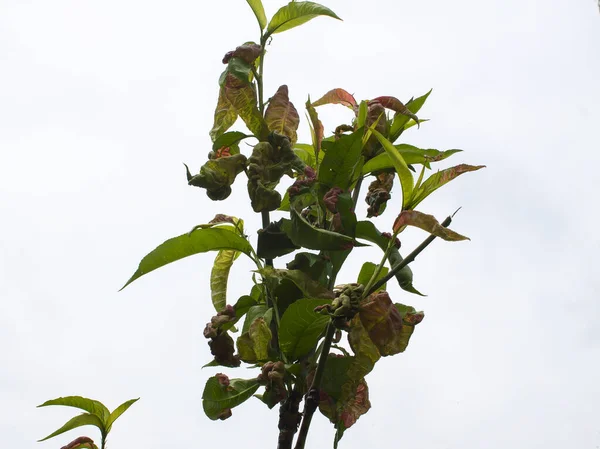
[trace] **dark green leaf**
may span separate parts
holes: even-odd
[[[261,0],[246,0],[252,9],[256,17],[259,24],[261,31],[267,26],[267,20],[262,2]]]
[[[282,316],[279,331],[279,342],[281,351],[288,356],[288,360],[296,360],[307,354],[316,347],[318,340],[330,319],[328,316],[319,314],[314,312],[315,307],[330,303],[328,300],[314,299],[300,299],[290,305]]]
[[[323,255],[305,252],[301,252],[296,254],[294,259],[286,265],[289,270],[299,270],[307,274],[312,279],[323,285],[327,285],[333,268],[330,258]],[[334,251],[333,253],[338,253]]]
[[[259,230],[257,244],[257,254],[259,258],[272,259],[283,256],[300,248],[292,242],[287,235],[281,228],[281,221],[270,223],[266,229]]]
[[[143,258],[134,274],[121,289],[121,290],[138,278],[156,269],[185,257],[204,252],[225,249],[231,249],[239,251],[247,255],[251,254],[252,249],[248,241],[238,235],[234,232],[224,229],[214,228],[198,229],[190,234],[186,234],[167,240]]]
[[[361,284],[366,286],[369,282],[376,270],[377,264],[370,262],[365,262],[362,267],[358,277],[357,283]],[[384,277],[389,271],[387,267],[382,267],[374,281],[375,282]],[[377,291],[381,290],[385,290],[386,284],[383,284]]]
[[[289,138],[293,146],[297,139],[297,131],[300,121],[298,113],[296,109],[289,99],[287,85],[282,85],[270,100],[265,113],[265,120],[270,131],[274,131]]]
[[[140,398],[135,399],[131,399],[118,406],[110,415],[106,424],[106,431],[109,432],[111,428],[113,423],[126,411],[127,411],[129,407],[139,400]]]
[[[212,420],[225,419],[230,415],[231,409],[241,404],[251,397],[258,390],[259,386],[257,379],[243,380],[245,379],[231,379],[226,382],[215,376],[208,379],[202,396],[204,413]],[[228,385],[223,384],[228,383]]]
[[[242,140],[253,136],[249,136],[244,133],[237,131],[228,132],[223,134],[216,139],[213,144],[212,149],[216,151],[222,148],[231,146],[236,145]]]
[[[58,405],[72,407],[89,412],[89,413],[97,416],[104,423],[106,423],[110,416],[110,412],[107,407],[99,401],[79,396],[67,396],[47,401],[37,407],[42,407],[54,405]]]
[[[344,235],[323,229],[317,228],[308,223],[294,208],[290,208],[291,220],[283,219],[282,228],[295,244],[307,249],[322,250],[343,250],[353,246],[354,242],[352,238]]]
[[[105,433],[105,428],[103,423],[99,417],[93,414],[88,413],[84,413],[75,417],[71,419],[60,428],[54,432],[42,439],[37,441],[39,442],[44,441],[58,435],[76,428],[87,425],[93,425],[97,427],[103,433]]]
[[[443,170],[440,171],[432,175],[425,181],[414,192],[411,199],[405,209],[413,209],[429,195],[442,186],[464,173],[478,170],[485,167],[484,165],[474,166],[463,164]]]
[[[346,190],[354,183],[361,173],[363,158],[361,158],[363,129],[360,129],[351,134],[342,136],[338,141],[323,141],[323,148],[325,151],[325,155],[319,169],[318,181],[330,188],[337,187]]]
[[[282,32],[293,28],[303,24],[316,17],[321,16],[328,16],[336,19],[341,20],[335,13],[328,8],[319,4],[307,1],[301,2],[292,1],[287,5],[279,9],[272,18],[267,27],[266,35]]]

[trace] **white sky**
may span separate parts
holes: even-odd
[[[446,162],[484,164],[489,168],[462,177],[423,203],[419,209],[442,218],[462,205],[453,228],[473,238],[467,243],[436,242],[414,264],[415,286],[430,295],[423,299],[391,288],[393,300],[413,305],[426,313],[405,354],[381,361],[368,378],[373,409],[348,431],[340,446],[347,449],[377,446],[439,449],[600,447],[600,347],[597,206],[600,154],[600,16],[593,0],[391,1],[327,0],[345,22],[322,18],[274,37],[265,66],[267,95],[285,82],[299,111],[309,95],[315,99],[331,88],[343,87],[362,99],[391,94],[405,100],[435,89],[420,115],[432,121],[406,133],[403,141],[428,148],[466,150]],[[182,162],[197,168],[205,161],[223,53],[257,37],[258,26],[246,2],[105,0],[101,2],[0,0],[0,446],[10,448],[57,448],[83,433],[98,439],[97,431],[85,427],[45,443],[34,443],[71,417],[73,409],[34,408],[47,399],[74,394],[98,398],[112,409],[128,398],[143,397],[114,425],[110,447],[276,447],[276,414],[254,399],[234,410],[228,422],[211,422],[202,411],[201,396],[206,378],[221,370],[235,377],[255,377],[256,371],[200,368],[211,359],[202,331],[213,312],[207,288],[212,255],[198,255],[153,273],[117,294],[144,254],[169,237],[178,235],[221,212],[244,217],[252,237],[259,225],[251,213],[243,181],[228,203],[210,203],[202,190],[187,187]],[[308,438],[310,448],[332,447],[333,427],[319,414]],[[249,263],[241,260],[233,268],[229,302],[248,291]],[[320,112],[328,131],[350,118],[342,107],[324,107]],[[426,235],[417,230],[405,233],[405,253]],[[340,281],[354,281],[360,264],[345,269]],[[380,260],[377,251],[364,250],[359,260]],[[393,204],[377,226],[390,227]],[[282,3],[264,0],[269,17]],[[307,125],[303,120],[300,133],[306,141]]]

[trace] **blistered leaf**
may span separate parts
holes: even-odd
[[[323,141],[323,147],[325,151],[325,155],[319,169],[318,178],[319,182],[330,188],[337,187],[346,190],[352,185],[361,174],[363,159],[361,156],[363,130],[361,129],[351,134],[343,136],[336,141]]]
[[[254,363],[266,360],[268,359],[268,350],[272,335],[270,328],[263,317],[257,317],[252,323],[246,332],[245,332],[237,339],[236,344],[241,360],[247,363]]]
[[[308,353],[316,347],[319,338],[325,329],[330,319],[328,316],[320,314],[314,312],[315,307],[330,303],[328,300],[316,299],[299,299],[288,307],[282,317],[279,328],[279,343],[281,351],[288,356],[288,360],[297,360]]]
[[[397,232],[408,225],[417,227],[445,240],[450,241],[470,240],[469,238],[461,235],[445,227],[441,226],[434,216],[422,213],[418,211],[410,210],[406,210],[401,212],[394,222],[393,229]]]
[[[248,74],[251,70],[251,65],[255,63],[255,60],[261,56],[263,49],[261,46],[253,42],[249,42],[237,47],[234,51],[227,52],[222,62],[228,64],[235,58],[236,58],[247,65],[248,69],[246,73],[246,79],[249,78]],[[239,77],[242,79],[244,77]]]
[[[252,9],[256,17],[259,24],[261,31],[267,26],[267,20],[262,2],[261,0],[246,0]]]
[[[42,439],[37,441],[39,442],[47,440],[53,437],[76,428],[87,425],[92,425],[97,427],[103,433],[105,433],[105,427],[101,419],[97,416],[93,414],[89,413],[84,413],[73,418],[68,421],[60,428],[54,432]]]
[[[282,85],[270,100],[265,113],[265,120],[270,131],[274,131],[289,138],[292,145],[297,141],[297,131],[300,119],[296,109],[289,99],[288,92],[288,86]]]
[[[121,290],[140,277],[156,269],[185,257],[204,252],[225,249],[231,249],[239,251],[247,255],[251,255],[252,249],[248,241],[234,232],[226,229],[218,228],[210,228],[206,229],[199,229],[190,234],[184,234],[166,241],[143,258],[139,265],[137,270],[121,289]]]
[[[235,108],[227,98],[225,94],[225,88],[221,87],[219,94],[217,105],[215,109],[213,126],[209,134],[213,142],[233,125],[237,119],[238,115]]]
[[[238,174],[245,170],[247,162],[246,156],[238,153],[233,155],[219,157],[215,159],[210,159],[201,167],[200,172],[196,175],[192,176],[187,165],[184,164],[186,168],[186,172],[189,185],[206,189],[207,196],[213,201],[224,200],[231,194],[231,186],[235,180]]]
[[[107,432],[111,430],[112,425],[127,409],[141,398],[137,398],[135,399],[131,399],[118,406],[110,415],[106,423],[106,428]]]
[[[413,209],[429,195],[442,186],[464,173],[478,170],[485,167],[484,165],[474,166],[465,164],[461,164],[438,172],[432,175],[425,181],[422,184],[417,190],[415,190],[409,203],[405,208],[408,209]]]
[[[392,144],[382,134],[373,129],[373,133],[379,141],[388,155],[390,157],[399,176],[401,184],[403,197],[403,210],[411,199],[413,188],[413,177],[406,163],[400,154]]]
[[[37,407],[42,407],[54,405],[58,405],[72,407],[89,412],[89,413],[97,416],[104,424],[109,418],[110,412],[106,406],[99,401],[79,396],[69,396],[65,397],[61,397],[47,401]]]
[[[265,278],[270,278],[279,281],[288,280],[294,283],[302,292],[307,298],[333,299],[334,296],[332,291],[313,279],[306,273],[300,270],[295,270],[275,269],[270,267],[266,267],[257,271]]]
[[[312,103],[312,106],[315,107],[327,104],[340,104],[354,110],[358,105],[353,95],[344,90],[345,89],[337,88],[329,91],[319,99]]]
[[[318,16],[328,16],[336,19],[341,20],[335,13],[328,8],[317,3],[306,1],[301,2],[291,1],[288,5],[284,6],[277,11],[269,23],[265,34],[268,35],[285,31],[301,25]]]
[[[366,286],[374,274],[377,266],[375,263],[369,262],[365,262],[362,267],[360,272],[358,276],[357,283]],[[387,267],[382,267],[378,274],[374,280],[374,283],[384,277],[389,271]],[[383,284],[377,291],[381,290],[385,290],[386,284]]]
[[[212,420],[225,419],[231,415],[231,409],[241,404],[251,397],[258,390],[259,386],[257,379],[243,380],[245,379],[229,379],[225,381],[218,375],[208,379],[202,396],[204,413]]]
[[[387,203],[391,198],[391,192],[395,175],[394,173],[382,172],[376,175],[376,179],[369,185],[366,197],[366,202],[369,206],[367,210],[367,217],[380,216],[386,208]]]
[[[235,111],[245,123],[249,130],[260,140],[265,140],[269,131],[266,123],[257,106],[256,92],[252,84],[245,83],[231,74],[227,74],[223,87],[226,98],[233,107]]]

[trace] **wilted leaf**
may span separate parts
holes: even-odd
[[[432,175],[425,181],[413,193],[410,202],[406,205],[405,209],[413,209],[429,195],[442,186],[464,173],[478,170],[485,167],[484,165],[474,166],[465,164],[461,164],[438,172]]]
[[[354,110],[357,106],[357,103],[353,95],[344,90],[345,89],[337,88],[329,91],[319,99],[312,103],[312,106],[315,107],[327,104],[340,104],[350,108]]]
[[[53,437],[76,428],[87,425],[92,425],[97,427],[103,433],[105,433],[105,427],[101,419],[96,415],[89,413],[84,413],[73,418],[68,421],[60,428],[54,432],[42,439],[37,441],[39,442],[47,440]]]
[[[111,428],[113,423],[126,411],[127,411],[129,407],[139,400],[140,398],[131,399],[118,406],[110,415],[106,423],[106,431],[109,432]]]
[[[262,2],[261,0],[246,0],[252,9],[256,17],[259,24],[261,30],[267,26],[267,20]]]
[[[341,20],[335,13],[328,8],[319,4],[307,1],[300,2],[292,1],[288,5],[284,6],[277,11],[269,23],[265,34],[268,35],[285,31],[301,25],[318,16],[328,16],[336,19]]]
[[[235,108],[227,98],[225,94],[225,89],[221,86],[219,94],[218,100],[214,115],[214,121],[213,126],[209,134],[213,142],[230,128],[236,121],[238,115]]]
[[[288,360],[296,360],[307,354],[316,347],[319,338],[325,329],[330,319],[328,316],[320,314],[314,312],[315,307],[330,303],[328,300],[316,299],[299,299],[288,307],[282,317],[279,329],[279,342],[281,351],[288,356]]]
[[[412,174],[403,158],[393,145],[382,134],[373,129],[373,133],[379,141],[390,158],[399,176],[401,184],[403,197],[403,210],[411,199],[414,182]]]
[[[441,226],[437,220],[431,215],[412,210],[406,210],[401,212],[394,222],[393,228],[395,232],[400,230],[404,227],[409,225],[417,227],[445,240],[450,241],[470,240],[469,238],[461,235],[445,227]]]
[[[54,405],[59,405],[77,408],[88,412],[98,417],[104,424],[109,418],[110,412],[106,406],[99,401],[79,396],[67,396],[47,401],[37,407],[42,407]]]
[[[243,80],[248,80],[252,65],[256,60],[262,54],[263,48],[259,45],[253,42],[248,42],[240,46],[239,46],[233,51],[227,52],[223,60],[223,64],[230,64],[236,57],[240,62],[244,63],[247,68],[243,68],[244,76],[237,76]],[[234,71],[238,69],[231,70],[229,66],[230,71],[235,74]]]
[[[257,379],[243,380],[245,379],[228,379],[223,375],[217,375],[208,379],[202,396],[204,413],[212,420],[225,419],[231,415],[231,409],[241,404],[251,397],[258,390],[259,386]]]
[[[143,258],[139,265],[137,270],[121,289],[121,290],[140,277],[156,269],[185,257],[200,253],[214,250],[231,249],[239,251],[247,255],[251,255],[252,249],[248,241],[230,230],[219,228],[209,228],[207,229],[199,229],[190,234],[184,234],[166,241]]]
[[[272,336],[271,330],[263,317],[258,317],[253,321],[248,330],[238,337],[236,344],[241,360],[247,363],[254,363],[267,360],[269,358],[268,353],[269,344],[271,340]]]
[[[297,141],[297,131],[300,119],[296,109],[289,99],[288,92],[288,86],[282,85],[270,100],[265,113],[265,120],[270,131],[274,131],[289,138],[292,145]]]
[[[248,332],[250,327],[254,321],[258,318],[263,318],[268,325],[270,325],[272,314],[272,308],[267,308],[266,304],[257,304],[259,305],[250,306],[247,312],[245,321],[242,329],[242,333]]]

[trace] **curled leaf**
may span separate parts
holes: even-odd
[[[214,121],[213,126],[209,134],[213,142],[227,131],[235,122],[238,115],[235,108],[227,98],[226,96],[224,87],[221,87],[214,115]]]
[[[240,154],[230,155],[208,160],[201,168],[197,175],[192,176],[186,164],[186,168],[188,185],[204,188],[210,199],[215,200],[224,200],[231,194],[231,186],[235,180],[236,176],[244,170],[246,166],[247,160],[246,156]]]
[[[395,177],[394,173],[381,172],[377,175],[376,180],[369,185],[368,191],[366,197],[366,201],[369,206],[367,210],[367,217],[379,216],[385,209],[386,204],[389,199],[391,199],[391,190],[393,186],[393,182]]]
[[[293,146],[297,139],[297,131],[299,124],[299,116],[296,109],[289,99],[288,92],[288,87],[282,84],[271,99],[265,113],[265,120],[270,131],[276,132],[289,138]]]
[[[404,115],[413,119],[418,125],[419,121],[417,116],[399,100],[397,98],[389,96],[382,96],[373,99],[368,103],[377,103],[381,104],[385,108],[390,109],[400,114]]]
[[[336,88],[329,91],[325,94],[319,99],[312,103],[312,106],[315,107],[327,104],[340,104],[354,110],[358,107],[358,105],[353,95],[349,93],[343,89],[339,88]]]
[[[223,375],[210,377],[205,386],[202,397],[204,413],[212,420],[225,419],[231,416],[231,409],[241,404],[251,397],[256,392],[259,387],[258,380],[254,379],[244,380],[246,379],[228,379],[228,382],[224,382]]]
[[[234,51],[230,51],[226,53],[223,59],[223,63],[226,64],[233,58],[238,58],[244,62],[249,65],[254,63],[254,62],[261,54],[263,50],[261,46],[252,42],[250,42],[237,47]]]
[[[401,212],[394,222],[393,228],[395,232],[398,232],[406,226],[415,226],[447,241],[453,241],[470,240],[469,238],[461,235],[445,227],[441,226],[434,216],[422,213],[418,211],[410,210],[406,210]]]

